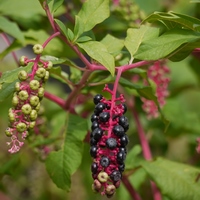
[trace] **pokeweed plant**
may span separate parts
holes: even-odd
[[[5,160],[0,168],[3,192],[9,191],[9,182],[5,180],[5,174],[14,177],[13,170],[18,162],[24,158],[14,157],[21,154],[31,154],[35,152],[45,162],[46,170],[57,187],[69,192],[75,178],[81,183],[81,179],[87,181],[77,189],[81,191],[86,191],[85,198],[99,199],[99,196],[94,196],[90,191],[118,199],[123,198],[139,200],[143,199],[166,200],[200,200],[200,193],[198,152],[200,152],[199,137],[200,128],[199,123],[198,105],[194,108],[189,106],[183,99],[188,98],[188,103],[195,103],[187,95],[189,90],[198,89],[199,80],[200,19],[191,16],[174,12],[155,12],[146,17],[142,5],[130,0],[126,1],[92,0],[66,2],[62,0],[31,0],[28,5],[25,0],[20,1],[24,9],[21,13],[12,8],[7,9],[12,0],[2,0],[0,4],[0,24],[1,36],[8,47],[1,52],[0,57],[4,58],[10,52],[17,66],[14,70],[8,70],[1,65],[0,80],[0,97],[1,105],[8,103],[8,123],[3,131],[11,139],[0,146],[8,144],[8,152],[2,151],[6,156],[10,153],[16,155],[8,156],[12,161]],[[28,58],[27,51],[19,58],[15,51],[28,45],[33,45],[33,58]],[[176,82],[183,76],[187,82],[179,86]],[[178,70],[174,71],[173,63],[181,63]],[[183,153],[189,154],[189,147],[192,154],[182,160]],[[191,92],[192,99],[200,97]],[[28,199],[35,199],[34,195],[29,194]],[[181,66],[186,59],[187,68]],[[18,193],[20,199],[25,198]],[[191,79],[197,80],[195,84]],[[42,196],[42,191],[37,197]],[[13,38],[11,43],[9,36]],[[78,192],[70,192],[74,195]]]

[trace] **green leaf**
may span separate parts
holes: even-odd
[[[100,23],[110,16],[109,5],[109,0],[88,0],[84,2],[82,7],[78,14],[79,15],[75,17],[75,26],[74,30],[75,36],[75,40],[84,32],[91,30],[94,26]]]
[[[200,3],[200,0],[190,0],[190,3]]]
[[[51,68],[50,73],[51,77],[52,77],[62,82],[62,83],[66,83],[64,84],[68,83],[68,80],[69,76],[66,72],[62,71],[61,67],[57,66],[59,67],[55,67]]]
[[[9,21],[8,19],[2,16],[0,16],[0,30],[3,32],[8,34],[17,39],[21,42],[24,43],[25,39],[24,41],[24,36],[23,34],[16,23],[14,22]]]
[[[136,59],[147,60],[157,60],[163,58],[169,57],[175,53],[181,46],[182,45],[186,45],[184,44],[190,43],[194,45],[199,45],[200,39],[200,33],[195,32],[190,30],[178,29],[174,29],[164,33],[164,34],[157,38],[143,42],[138,50],[135,54],[134,56]]]
[[[127,31],[127,36],[124,43],[126,48],[127,48],[131,55],[133,58],[133,56],[138,50],[141,44],[141,43],[159,36],[159,29],[157,28],[150,27],[146,26],[142,26],[138,29],[129,28]]]
[[[13,44],[11,44],[5,49],[0,53],[0,61],[2,59],[8,54],[15,50],[19,49],[23,47],[22,43],[18,40],[15,39],[12,43]]]
[[[159,21],[163,23],[168,29],[177,28],[177,27],[184,28],[182,27],[196,31],[200,31],[200,20],[196,18],[187,15],[179,14],[171,11],[167,13],[163,12],[155,12],[145,19],[144,22],[150,22]]]
[[[124,46],[124,44],[123,40],[117,38],[109,34],[107,34],[101,41],[101,43],[105,45],[109,53],[110,53],[115,56],[118,55]]]
[[[61,21],[57,19],[54,20],[61,30],[61,31],[68,39],[68,32],[66,27],[64,23]]]
[[[33,63],[27,63],[29,64],[25,67],[20,67],[10,71],[5,71],[7,72],[3,73],[0,79],[0,83],[10,83],[16,80],[17,78],[18,80],[18,75],[19,71],[24,70],[27,72],[29,72],[31,69],[33,65]]]
[[[54,0],[53,3],[52,12],[54,12],[63,4],[64,0]]]
[[[91,41],[83,43],[78,43],[78,46],[84,50],[90,57],[97,61],[104,66],[109,70],[112,76],[114,76],[115,68],[114,58],[108,51],[106,47],[106,46],[99,42],[95,41]]]
[[[74,82],[72,83],[78,83],[81,77],[82,73],[79,69],[74,68],[70,68],[70,80]]]
[[[22,67],[18,68],[15,69],[10,71],[5,71],[7,72],[3,73],[0,79],[0,102],[4,101],[6,99],[14,92],[15,88],[15,82],[18,81],[18,75],[19,71],[23,70],[22,69],[26,71],[27,72],[29,72],[31,69],[33,65],[33,63],[29,63],[26,67]]]
[[[200,198],[200,192],[199,188],[200,186],[200,182],[198,178],[200,174],[200,170],[191,166],[185,164],[177,163],[172,161],[166,160],[162,158],[159,158],[154,161],[143,161],[142,166],[157,185],[161,190],[163,195],[165,195],[171,199],[176,200],[199,200]]]
[[[56,185],[60,188],[69,191],[71,184],[71,176],[78,168],[81,163],[83,148],[83,138],[84,140],[86,133],[87,135],[87,120],[84,119],[74,115],[69,114],[67,118],[66,132],[64,142],[62,149],[56,152],[51,152],[47,158],[46,161],[46,168],[51,178]]]

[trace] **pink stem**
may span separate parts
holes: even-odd
[[[122,181],[126,188],[130,194],[131,197],[135,200],[141,200],[141,198],[138,193],[137,193],[132,185],[126,176],[123,176]]]
[[[8,38],[6,34],[4,33],[1,34],[1,35],[4,40],[9,47],[11,44],[11,43]],[[11,53],[17,65],[19,66],[19,64],[17,56],[15,52],[13,50]]]
[[[118,68],[120,69],[118,70],[116,78],[114,84],[112,94],[111,104],[110,113],[109,126],[108,135],[108,139],[111,135],[112,131],[112,119],[113,119],[112,115],[112,111],[115,105],[116,96],[119,80],[120,79],[122,72],[122,68]]]
[[[147,160],[152,160],[152,154],[150,149],[149,144],[144,131],[141,123],[139,119],[139,117],[134,107],[135,106],[131,106],[133,111],[133,115],[135,119],[136,124],[139,136],[141,145],[142,146],[143,154],[144,158]],[[155,183],[151,181],[151,186],[154,197],[154,200],[162,200],[162,198],[161,194],[159,190],[155,184]]]
[[[54,102],[60,106],[61,108],[65,109],[65,101],[62,99],[48,92],[45,92],[44,95],[46,98]]]
[[[43,44],[44,45],[42,45],[44,49],[48,43],[55,37],[61,34],[59,33],[61,32],[56,32],[50,36]]]

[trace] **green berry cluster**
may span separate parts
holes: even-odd
[[[139,24],[145,19],[145,15],[143,11],[141,11],[138,5],[132,0],[123,0],[119,1],[118,5],[114,6],[114,12],[119,19],[126,22],[126,25],[127,23],[129,27],[138,27]]]
[[[9,150],[10,153],[14,153],[18,151],[23,144],[23,140],[27,137],[30,130],[34,128],[40,107],[40,103],[44,95],[44,83],[48,80],[49,76],[49,71],[53,65],[50,61],[46,62],[39,59],[31,60],[24,56],[20,57],[20,64],[24,66],[28,64],[29,62],[33,62],[32,72],[28,73],[23,69],[19,71],[18,76],[18,80],[15,85],[15,91],[13,95],[12,102],[12,107],[9,111],[8,117],[10,123],[8,127],[5,132],[7,136],[11,137],[11,142],[8,142],[11,148]],[[33,47],[34,53],[38,54],[42,53],[43,47],[38,44]]]

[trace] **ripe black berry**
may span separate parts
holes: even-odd
[[[106,146],[110,149],[111,149],[111,150],[116,148],[117,144],[117,142],[115,138],[108,138],[106,142]]]
[[[124,128],[120,125],[116,125],[115,127],[114,125],[113,131],[116,136],[122,137],[125,133]]]
[[[95,158],[97,153],[97,146],[91,146],[90,149],[90,155]]]
[[[90,145],[93,145],[91,146],[96,145],[97,145],[98,141],[92,137],[90,140]]]
[[[98,141],[102,136],[103,134],[103,130],[101,128],[97,128],[93,130],[91,134],[91,138],[92,137],[96,140]]]
[[[97,172],[98,168],[98,164],[94,162],[93,162],[91,166],[91,169],[92,173],[96,174],[95,173]]]
[[[93,130],[99,127],[99,123],[97,121],[93,121],[91,128]]]
[[[122,147],[120,147],[119,150],[119,152],[123,152],[123,153],[127,154],[127,152],[126,148]]]
[[[127,111],[127,106],[125,104],[121,104],[124,111],[123,113],[124,115]]]
[[[110,163],[110,161],[108,157],[104,156],[103,156],[100,161],[101,166],[104,167],[108,167]]]
[[[98,116],[94,114],[92,114],[91,118],[91,122],[96,121],[98,120]]]
[[[98,103],[95,107],[94,113],[97,115],[99,115],[106,107],[107,106],[103,103]]]
[[[126,116],[120,116],[119,119],[119,125],[121,125],[124,129],[126,132],[129,128],[129,124],[128,119]]]
[[[112,179],[115,183],[116,182],[120,180],[122,176],[120,172],[116,170],[114,171],[110,174],[111,181]]]
[[[118,152],[117,155],[117,161],[119,164],[123,164],[124,161],[126,157],[126,154],[123,152]]]
[[[103,97],[101,94],[98,94],[94,96],[93,100],[94,104],[98,104],[101,100]]]
[[[128,138],[126,134],[120,138],[120,141],[121,147],[125,147],[128,143]]]
[[[103,112],[99,114],[99,120],[102,122],[107,122],[108,121],[110,117],[110,113],[108,112]]]
[[[118,168],[121,173],[125,170],[125,164],[124,163],[120,165],[119,164]]]

